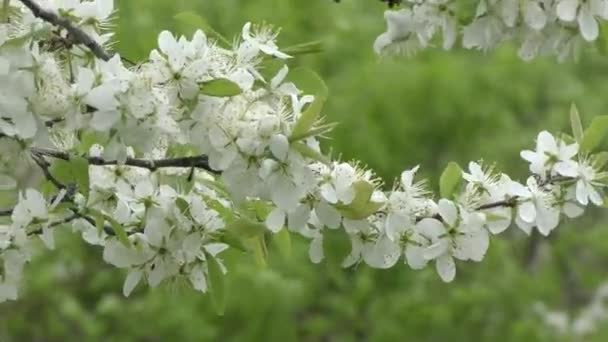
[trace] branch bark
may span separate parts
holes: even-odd
[[[112,57],[104,48],[91,37],[81,29],[76,26],[69,20],[51,11],[43,9],[38,3],[32,0],[19,0],[31,11],[33,15],[55,26],[63,28],[68,32],[75,43],[84,45],[98,58],[107,61]]]
[[[199,155],[197,156],[162,159],[149,159],[127,158],[124,165],[143,168],[154,171],[160,168],[172,167],[183,168],[196,168],[205,170],[215,174],[220,174],[221,172],[211,168],[209,164],[208,157],[204,155]],[[67,160],[71,159],[69,153],[51,149],[34,147],[30,149],[33,153],[58,159]],[[106,160],[100,157],[86,157],[90,165],[105,166],[122,164],[115,160]]]

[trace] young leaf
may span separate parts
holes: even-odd
[[[263,268],[267,267],[267,256],[268,254],[265,240],[263,235],[261,235],[250,239],[250,244],[254,255],[254,259],[258,267]]]
[[[131,243],[125,230],[123,226],[113,218],[109,216],[106,215],[105,218],[110,224],[118,239],[123,245],[127,247],[131,247]]]
[[[594,150],[601,142],[602,138],[608,133],[608,116],[596,116],[592,121],[590,125],[584,132],[582,140],[580,147],[580,150],[586,152],[590,152]]]
[[[355,220],[364,219],[377,211],[384,203],[375,202],[371,200],[372,195],[375,189],[374,185],[369,182],[361,180],[352,184],[355,191],[355,197],[351,203],[347,205],[337,205],[336,207],[344,217]]]
[[[58,160],[54,162],[50,170],[52,175],[62,184],[74,184],[78,187],[78,191],[87,197],[88,197],[90,184],[89,173],[89,164],[87,159],[80,157],[72,157],[68,160]]]
[[[327,98],[329,94],[329,90],[324,82],[317,73],[312,70],[302,67],[291,69],[287,77],[287,81],[297,84],[298,88],[306,94],[313,95],[320,97]]]
[[[207,267],[209,279],[209,286],[212,302],[215,308],[218,315],[223,315],[225,311],[225,289],[224,274],[220,265],[216,258],[209,253],[205,253],[207,263]]]
[[[228,97],[238,95],[242,93],[242,89],[235,83],[227,79],[223,78],[220,78],[209,81],[201,83],[200,90],[201,94],[216,97]]]
[[[572,129],[573,135],[577,143],[579,144],[582,142],[583,136],[583,130],[582,125],[578,111],[578,110],[575,104],[571,104],[570,114],[570,118]]]
[[[287,54],[294,56],[298,55],[318,53],[323,51],[323,46],[322,42],[317,40],[318,41],[314,41],[298,44],[284,48],[282,51]]]
[[[313,149],[304,143],[302,142],[296,142],[291,145],[293,149],[294,149],[299,152],[305,157],[321,162],[325,164],[329,164],[330,162],[329,158],[323,155],[319,152]]]
[[[445,169],[440,177],[440,193],[443,198],[451,198],[456,191],[462,180],[462,170],[458,164],[454,162],[450,162]]]
[[[290,139],[290,141],[296,141],[302,138],[298,137],[305,135],[313,126],[318,120],[326,98],[317,96],[313,102],[308,106],[298,119],[294,126]]]
[[[219,240],[224,243],[234,248],[243,252],[248,252],[249,250],[245,245],[242,240],[242,239],[232,232],[226,230],[222,235]]]
[[[226,230],[233,232],[236,236],[243,237],[254,237],[262,235],[267,230],[265,225],[259,222],[254,221],[248,218],[240,217],[232,222],[226,226]]]

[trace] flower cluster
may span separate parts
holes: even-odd
[[[604,0],[479,0],[472,1],[447,0],[404,0],[402,9],[386,11],[385,18],[388,26],[387,31],[378,37],[374,45],[376,52],[392,54],[410,54],[435,44],[437,37],[441,36],[441,46],[448,51],[460,40],[462,47],[468,49],[491,50],[506,41],[512,41],[519,46],[518,55],[526,61],[542,55],[554,55],[561,61],[576,55],[581,45],[598,40],[600,23],[608,18],[608,2]]]
[[[539,134],[535,151],[522,151],[522,157],[529,162],[532,174],[523,185],[479,162],[470,162],[467,173],[451,163],[441,178],[441,198],[435,199],[426,182],[415,180],[418,166],[403,172],[398,182],[387,192],[373,172],[355,162],[333,161],[322,153],[318,142],[333,126],[324,122],[321,113],[325,94],[323,89],[306,93],[298,88],[298,75],[283,64],[278,68],[270,67],[291,57],[276,46],[276,32],[269,27],[245,24],[240,37],[230,45],[208,37],[200,29],[190,38],[163,31],[158,35],[158,46],[143,63],[130,65],[117,54],[98,53],[111,37],[107,23],[113,12],[112,1],[47,1],[36,11],[28,10],[38,5],[30,0],[10,1],[4,10],[10,19],[0,24],[0,190],[15,193],[16,205],[0,212],[0,258],[5,265],[0,270],[0,299],[16,299],[18,279],[37,238],[53,249],[55,230],[67,226],[82,235],[85,242],[102,247],[105,262],[128,271],[123,290],[128,296],[141,281],[153,287],[167,280],[185,279],[198,291],[217,290],[219,280],[227,270],[220,253],[232,248],[254,254],[265,249],[266,236],[290,232],[310,239],[309,259],[317,264],[324,259],[324,237],[328,230],[340,230],[353,247],[342,263],[345,268],[363,262],[373,268],[392,268],[402,256],[409,268],[420,269],[433,262],[442,280],[450,282],[456,277],[456,260],[481,262],[489,246],[490,236],[505,231],[513,222],[528,235],[534,227],[547,236],[558,224],[562,216],[579,216],[588,204],[601,205],[605,176],[601,154],[591,154],[592,144],[565,136],[557,138],[545,131]],[[95,43],[77,40],[83,33]],[[52,21],[59,15],[70,23]],[[308,74],[308,85],[318,79]]]

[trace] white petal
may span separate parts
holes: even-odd
[[[527,25],[533,29],[537,30],[541,30],[545,26],[547,18],[544,10],[540,6],[538,2],[534,0],[527,0],[524,11],[525,15],[525,21]]]
[[[584,208],[574,203],[570,202],[566,202],[563,207],[563,211],[566,216],[570,218],[575,218],[581,216],[584,212]]]
[[[524,221],[519,217],[521,216],[516,216],[515,221],[516,225],[524,232],[529,235],[530,235],[531,232],[534,225],[533,223],[529,223]]]
[[[458,210],[456,206],[452,201],[445,199],[441,199],[438,204],[439,208],[439,212],[441,216],[444,220],[447,225],[453,226],[458,218]]]
[[[285,222],[285,216],[286,218],[285,211],[281,210],[283,209],[275,208],[270,213],[266,219],[266,224],[269,229],[270,230],[275,233],[279,232],[283,227]]]
[[[304,229],[310,217],[310,208],[308,204],[301,204],[293,211],[288,213],[288,226],[291,230],[295,231],[299,231]]]
[[[436,260],[436,269],[439,275],[444,282],[451,282],[455,278],[456,270],[455,264],[453,258],[449,255],[445,255]]]
[[[158,45],[161,51],[165,53],[166,54],[168,54],[176,47],[177,43],[171,32],[165,30],[160,33],[158,39]]]
[[[142,277],[143,273],[140,269],[131,269],[128,274],[125,280],[123,287],[123,295],[127,298],[140,281]]]
[[[576,17],[577,10],[579,2],[579,0],[562,0],[558,3],[556,11],[558,18],[565,21],[573,21]]]
[[[588,199],[587,188],[584,181],[583,180],[579,180],[576,184],[576,197],[578,202],[584,206],[588,205]]]
[[[289,70],[287,65],[284,65],[274,77],[272,78],[271,83],[271,89],[276,89],[282,83],[286,76]]]
[[[90,123],[91,128],[101,132],[107,131],[111,128],[117,123],[120,118],[120,115],[118,111],[110,110],[112,111],[98,111],[94,113],[92,119]]]
[[[335,190],[331,184],[327,183],[320,185],[320,192],[322,197],[328,202],[333,204],[337,203],[338,199]]]
[[[189,275],[189,279],[192,284],[193,288],[198,291],[205,293],[207,290],[207,283],[204,268],[202,264],[194,267],[191,271]]]
[[[468,245],[470,249],[469,256],[471,260],[478,262],[482,260],[486,253],[488,249],[489,245],[489,233],[484,229],[480,229],[477,233],[473,235],[469,238]]]
[[[425,248],[424,253],[423,255],[426,260],[430,260],[438,258],[445,254],[448,250],[449,244],[449,242],[444,239],[442,239]]]
[[[589,41],[593,41],[597,39],[599,33],[599,29],[598,24],[596,20],[593,16],[588,5],[582,5],[578,17],[579,28],[582,36],[585,40]]]
[[[419,233],[424,236],[432,240],[438,239],[440,235],[446,233],[446,229],[444,225],[439,221],[435,219],[429,218],[425,218],[416,224],[416,228]]]
[[[271,137],[270,142],[270,149],[274,156],[278,159],[282,161],[286,159],[289,148],[289,142],[286,136],[281,134],[276,134]]]
[[[318,235],[320,236],[312,240],[308,250],[310,261],[316,264],[317,264],[321,262],[324,258],[323,243],[323,239],[321,235]]]
[[[325,202],[321,201],[315,208],[315,212],[317,216],[321,223],[330,228],[338,228],[340,224],[341,219],[341,215],[336,209]]]
[[[425,248],[413,245],[408,245],[405,250],[405,261],[411,268],[416,270],[424,268],[428,262],[426,258],[424,258],[424,249]]]
[[[402,252],[400,247],[386,236],[382,236],[370,249],[366,249],[363,255],[366,263],[371,267],[383,269],[389,268],[395,265],[400,257]]]
[[[551,231],[559,224],[559,211],[553,208],[538,208],[538,212],[537,214],[536,221],[539,232],[545,236],[548,236]]]
[[[578,164],[576,162],[572,161],[561,161],[563,162],[559,162],[554,165],[554,170],[561,175],[567,177],[576,177],[577,175]]]
[[[531,201],[527,201],[522,203],[518,206],[518,214],[524,222],[533,223],[537,216],[536,209],[534,205]]]

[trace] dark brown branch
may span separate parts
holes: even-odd
[[[127,158],[124,165],[143,168],[154,171],[160,168],[172,167],[183,168],[194,168],[203,169],[212,173],[219,174],[220,172],[211,168],[209,164],[208,157],[204,155],[198,155],[200,156],[183,157],[179,158],[157,159],[147,159]],[[66,160],[70,160],[70,155],[66,152],[43,148],[31,148],[31,152],[58,159]],[[115,160],[108,160],[98,157],[88,157],[87,159],[90,165],[95,165],[99,166],[104,165],[119,165],[120,163]]]
[[[100,59],[107,61],[112,57],[105,49],[86,33],[82,30],[74,25],[71,21],[51,11],[45,10],[33,0],[20,0],[26,7],[30,9],[33,15],[43,20],[66,30],[75,43],[84,45],[91,50],[94,55]]]
[[[50,223],[47,227],[48,228],[49,228],[53,227],[72,222],[76,219],[80,218],[80,215],[76,214],[69,216],[62,220]],[[43,233],[43,229],[41,226],[41,228],[31,231],[27,233],[28,236],[37,235],[39,235]]]
[[[32,151],[31,156],[32,158],[41,169],[46,179],[52,183],[57,189],[65,189],[66,185],[63,184],[56,179],[51,173],[49,169],[50,165],[45,159],[42,154],[35,152],[37,151]]]

